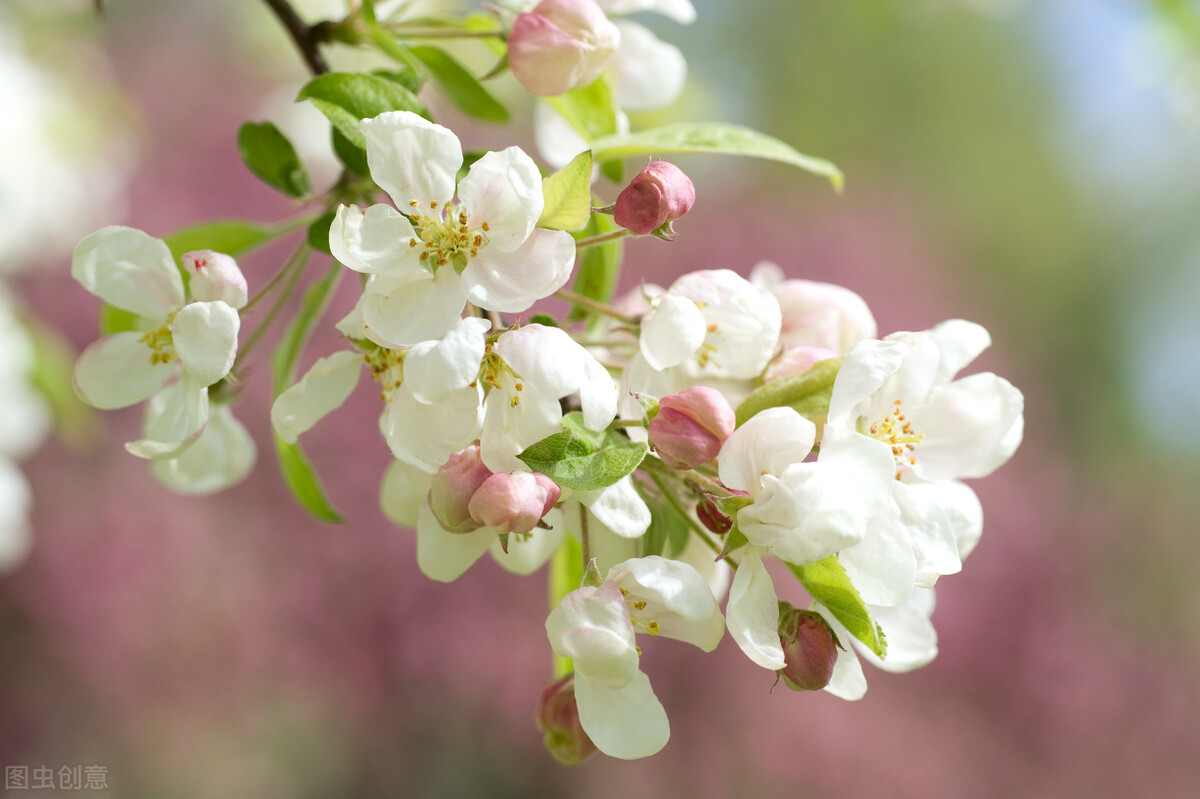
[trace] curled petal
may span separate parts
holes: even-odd
[[[421,509],[427,507],[427,498],[430,488],[431,474],[398,460],[393,460],[385,472],[380,491],[380,502],[383,513],[391,521],[401,527],[417,530]]]
[[[813,447],[816,431],[814,424],[791,408],[779,407],[761,411],[732,433],[723,445],[719,457],[719,476],[725,485],[754,495],[759,489],[761,476],[765,474],[779,475],[791,464],[803,461]]]
[[[959,319],[944,321],[929,331],[941,353],[941,360],[939,365],[937,378],[939,382],[951,381],[957,373],[968,365],[991,344],[990,335],[986,329],[975,323]]]
[[[541,174],[532,158],[517,146],[510,146],[504,150],[489,152],[474,163],[458,188],[459,200],[468,217],[468,225],[473,228],[488,222],[487,247],[510,253],[527,240],[542,213],[544,205]]]
[[[598,587],[586,587],[567,593],[546,619],[547,634],[555,654],[573,659],[577,675],[584,676],[607,689],[618,689],[628,684],[638,672],[639,656],[635,642],[634,631],[624,597],[615,583],[605,583]]]
[[[855,641],[859,654],[869,662],[884,670],[894,673],[901,673],[925,666],[935,658],[938,652],[937,633],[931,622],[931,615],[934,608],[934,591],[930,589],[917,589],[909,600],[901,605],[894,607],[872,609],[874,618],[882,629],[888,642],[887,657],[882,660]]]
[[[338,261],[351,269],[364,274],[401,273],[420,269],[418,250],[409,245],[415,234],[407,219],[390,206],[376,203],[364,211],[356,206],[339,205],[329,232],[330,251]]]
[[[672,294],[665,294],[656,307],[643,318],[639,340],[639,348],[647,363],[656,370],[662,370],[681,364],[703,344],[708,332],[705,318],[698,305],[689,298]]]
[[[409,351],[404,363],[404,382],[415,397],[423,403],[434,403],[467,386],[477,378],[485,351],[484,335],[491,326],[490,321],[474,317],[461,318],[441,340],[420,342]]]
[[[908,347],[899,342],[866,340],[854,346],[843,362],[834,384],[829,404],[828,421],[830,425],[853,430],[858,417],[863,414],[871,398],[900,367],[909,351]]]
[[[357,384],[363,364],[363,357],[355,351],[342,351],[318,360],[298,382],[279,395],[271,408],[271,420],[276,433],[287,443],[294,443],[300,435],[310,429],[325,416],[343,404]]]
[[[126,443],[126,450],[136,456],[149,459],[164,459],[175,458],[195,441],[205,427],[209,414],[207,388],[200,385],[185,374],[181,379],[154,395],[147,404],[142,440]]]
[[[361,122],[360,126],[365,138],[369,170],[373,180],[390,195],[399,209],[409,209],[411,201],[416,200],[423,213],[428,212],[431,201],[443,205],[453,198],[457,173],[462,164],[461,145],[456,135],[449,129],[431,122],[412,112],[394,110]]]
[[[159,322],[185,303],[185,298],[182,280],[169,249],[163,241],[136,229],[111,225],[85,237],[76,248],[72,262],[72,276],[93,294],[111,305]]]
[[[466,299],[463,281],[457,273],[448,269],[440,269],[435,276],[425,271],[412,274],[412,279],[402,283],[385,294],[372,292],[364,297],[362,308],[364,324],[372,332],[371,339],[393,348],[415,345],[423,341],[438,339],[451,329],[461,316]]]
[[[576,701],[581,725],[598,749],[611,757],[623,759],[635,759],[649,756],[659,752],[669,739],[669,722],[665,711],[654,693],[647,676],[639,669],[628,683],[619,689],[608,689],[577,673],[575,684]]]
[[[156,460],[150,465],[152,474],[171,489],[184,494],[201,495],[215,493],[238,483],[248,475],[255,463],[257,451],[253,440],[246,429],[233,415],[229,405],[219,405],[212,408],[208,421],[199,437],[176,458]]]
[[[568,232],[537,229],[511,253],[490,246],[471,259],[462,274],[467,298],[473,303],[485,309],[508,313],[518,313],[527,309],[535,302],[552,294],[564,285],[570,276],[575,257],[575,242]]]
[[[778,632],[778,599],[771,580],[755,547],[747,547],[734,576],[726,609],[726,616],[729,632],[742,650],[753,662],[769,670],[782,669],[786,664]]]
[[[838,658],[834,667],[832,678],[824,690],[833,695],[848,701],[853,701],[863,698],[867,689],[867,683],[855,647],[851,645],[838,650]],[[819,613],[832,628],[839,641],[846,642],[855,640],[853,636],[833,615],[830,611],[819,603],[814,602],[810,609]]]
[[[691,565],[677,560],[655,556],[631,559],[618,564],[609,572],[608,579],[621,588],[625,596],[635,602],[637,618],[657,622],[660,635],[689,643],[707,652],[713,651],[723,637],[724,621],[707,582]]]
[[[911,424],[926,437],[915,452],[914,474],[925,480],[985,477],[1009,459],[1020,442],[1020,426],[1023,422],[1023,394],[1008,381],[991,373],[981,373],[933,388],[928,403],[909,409]]]
[[[234,309],[222,301],[190,303],[177,313],[171,326],[173,343],[186,373],[201,385],[208,386],[222,379],[232,368],[237,353],[237,338],[240,326],[240,317]]]
[[[420,570],[429,578],[441,582],[452,582],[473,565],[487,550],[496,536],[494,531],[484,528],[472,533],[462,534],[449,533],[442,528],[427,505],[422,505],[419,514],[417,529],[417,559]]]
[[[634,486],[632,476],[627,475],[612,485],[595,491],[575,491],[572,497],[585,505],[601,524],[619,537],[631,539],[640,537],[647,531],[652,520],[649,508]]]
[[[389,405],[384,418],[384,431],[387,442],[393,453],[398,459],[432,474],[454,453],[464,448],[480,436],[482,421],[482,390],[478,385],[456,391],[442,402],[434,404],[423,404],[402,386]]]
[[[73,379],[76,392],[85,403],[101,409],[116,409],[135,404],[148,398],[164,386],[175,370],[173,363],[163,363],[152,359],[153,351],[143,342],[141,333],[126,331],[102,338],[85,349],[76,363]]]

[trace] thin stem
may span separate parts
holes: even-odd
[[[577,240],[575,244],[576,250],[605,243],[623,238],[630,235],[632,231],[622,228],[613,231]]]
[[[630,325],[637,324],[637,318],[619,312],[607,305],[565,288],[557,290],[554,295],[575,305],[618,320]]]
[[[240,311],[243,317],[263,301],[266,297],[280,282],[287,272],[287,263],[256,293],[250,298]],[[308,214],[295,219],[276,227],[273,236],[282,235],[298,227],[309,224],[318,217],[314,214]]]
[[[590,550],[588,515],[588,509],[583,503],[579,503],[580,509],[580,522],[582,557],[584,573],[586,574],[591,557]]]
[[[608,426],[613,429],[640,427],[644,426],[644,422],[641,420],[631,420],[633,419],[625,420],[619,419],[614,421]]]
[[[709,548],[719,556],[722,550],[711,538],[706,530],[702,528],[682,506],[678,501],[674,494],[669,491],[658,473],[653,470],[643,469],[658,488],[664,497],[685,520],[689,526]],[[737,565],[728,555],[724,560],[736,571]]]
[[[234,363],[235,369],[254,348],[280,311],[292,293],[313,251],[305,240],[287,262],[277,277],[286,276],[284,288],[278,295],[267,313],[247,339],[245,344],[240,347]]]
[[[379,26],[401,39],[469,39],[498,38],[502,36],[502,31],[498,29],[485,31],[467,30],[456,28],[434,29],[416,29],[406,28],[401,25],[383,23]]]
[[[287,0],[263,0],[276,15],[287,30],[300,52],[311,72],[316,76],[331,71],[318,49],[318,39],[315,34],[316,26],[310,26],[301,19]]]

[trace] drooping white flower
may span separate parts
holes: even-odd
[[[456,191],[455,179],[462,162],[462,148],[454,133],[411,112],[389,112],[361,123],[372,177],[392,198],[400,210],[384,205],[340,207],[330,231],[330,247],[337,260],[355,271],[389,278],[386,282],[370,284],[362,304],[362,320],[377,342],[396,347],[439,338],[458,320],[466,301],[484,309],[508,313],[519,313],[565,284],[574,262],[574,239],[565,232],[534,228],[543,210],[541,176],[533,160],[517,147],[489,153],[474,163]]]
[[[126,331],[107,336],[86,348],[77,361],[74,373],[75,389],[82,400],[100,409],[115,409],[138,403],[163,390],[160,401],[166,404],[153,414],[154,421],[144,439],[126,445],[132,454],[151,459],[176,457],[199,436],[208,418],[208,387],[227,376],[235,360],[240,319],[236,308],[224,299],[187,302],[182,279],[165,243],[133,228],[110,226],[88,236],[77,246],[72,263],[72,274],[87,290],[115,307],[134,313],[151,325],[147,332]],[[245,290],[228,294],[229,300],[244,303]],[[223,274],[239,273],[231,258]],[[210,287],[206,279],[200,275],[198,287]]]
[[[224,490],[243,480],[253,468],[257,455],[257,448],[245,427],[233,415],[231,405],[219,404],[211,407],[207,424],[193,443],[176,458],[154,460],[151,464],[151,473],[163,484],[180,493],[199,495],[206,495]]]
[[[610,756],[626,759],[644,758],[662,749],[670,735],[666,714],[639,665],[640,656],[635,637],[636,631],[683,640],[707,652],[714,650],[723,635],[724,623],[708,585],[692,567],[677,561],[654,556],[627,560],[612,567],[601,586],[580,588],[567,594],[546,620],[547,633],[555,653],[574,661],[576,694],[580,723],[597,747]]]

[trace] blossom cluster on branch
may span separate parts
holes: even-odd
[[[243,359],[297,289],[315,250],[327,251],[335,263],[307,289],[272,360],[276,449],[285,478],[301,502],[320,518],[337,519],[298,443],[302,435],[343,404],[366,375],[379,395],[379,432],[395,459],[381,479],[381,506],[390,520],[416,531],[417,565],[432,580],[453,582],[486,554],[513,574],[530,575],[548,564],[555,600],[545,625],[556,674],[540,701],[536,720],[552,754],[575,763],[597,750],[621,759],[652,755],[668,742],[669,720],[641,666],[637,635],[667,636],[712,652],[727,632],[748,659],[791,687],[858,699],[867,689],[861,660],[893,672],[921,667],[936,655],[932,594],[939,577],[958,572],[982,533],[981,505],[963,480],[987,476],[1014,454],[1023,433],[1023,397],[1009,382],[991,373],[959,375],[991,342],[984,328],[961,319],[880,337],[867,303],[847,288],[785,277],[777,266],[760,262],[745,278],[720,263],[615,297],[625,237],[670,240],[701,192],[666,156],[673,152],[733,154],[771,159],[841,181],[836,167],[744,127],[688,123],[630,133],[624,110],[669,103],[684,82],[682,56],[622,14],[649,9],[686,23],[695,15],[688,0],[554,0],[455,19],[382,16],[365,0],[341,20],[325,21],[297,40],[310,56],[314,41],[373,48],[396,62],[389,71],[317,74],[298,94],[328,116],[344,174],[329,190],[315,193],[291,143],[269,122],[243,125],[238,141],[248,166],[266,182],[317,210],[274,228],[224,221],[159,240],[132,228],[108,227],[84,239],[75,251],[73,275],[111,308],[106,334],[79,357],[74,378],[79,397],[101,409],[147,402],[144,436],[126,445],[168,486],[201,494],[228,486],[252,472],[254,445],[230,409],[241,396]],[[426,42],[478,38],[499,58],[487,81],[509,71],[537,100],[544,164],[518,147],[466,152],[455,132],[433,120],[423,89],[434,83],[463,110],[492,123],[507,120],[507,108],[446,50]],[[358,300],[334,323],[346,343],[297,377],[297,364],[342,275],[358,276]],[[302,225],[308,233],[292,258],[252,296],[234,256]],[[539,303],[552,296],[566,301],[571,312],[555,318]],[[239,346],[243,320],[271,304]],[[630,177],[623,162],[634,157],[646,165]]]

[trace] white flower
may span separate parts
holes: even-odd
[[[755,285],[771,292],[779,303],[782,317],[780,344],[786,348],[798,346],[819,348],[830,352],[834,355],[844,355],[859,341],[876,338],[877,326],[869,307],[859,295],[843,287],[833,284],[798,279],[786,280],[778,266],[769,262],[759,262],[751,272],[750,281]]]
[[[488,310],[510,313],[522,312],[537,300],[548,296],[565,284],[574,262],[574,241],[568,233],[534,228],[543,208],[541,177],[534,161],[517,147],[489,153],[474,163],[456,191],[455,179],[462,162],[461,143],[451,131],[410,112],[390,112],[362,122],[372,178],[389,194],[405,215],[388,205],[340,207],[330,231],[330,246],[335,258],[353,270],[389,279],[369,285],[361,307],[363,322],[377,342],[395,348],[441,337],[458,320],[466,301]]]
[[[86,348],[75,365],[74,380],[76,391],[85,402],[101,409],[121,408],[146,400],[167,386],[159,401],[166,404],[155,412],[145,439],[127,444],[128,451],[145,458],[173,458],[186,449],[202,431],[208,416],[207,387],[223,379],[232,367],[236,353],[240,318],[236,309],[223,299],[187,303],[181,276],[164,242],[132,228],[110,226],[90,235],[78,244],[72,262],[72,276],[93,294],[116,307],[138,315],[152,326],[147,332],[124,331],[103,338]],[[207,285],[204,276],[198,276],[198,286]],[[231,299],[244,301],[243,293]]]
[[[208,421],[202,432],[190,446],[175,458],[154,460],[151,464],[151,473],[163,484],[180,493],[202,495],[219,492],[243,480],[253,468],[257,454],[256,445],[246,429],[233,415],[231,407],[226,404],[219,404],[211,407]],[[154,401],[153,397],[147,411],[148,418],[153,413]]]
[[[613,567],[600,587],[583,587],[566,595],[546,620],[547,635],[556,654],[573,660],[580,723],[597,747],[610,756],[627,759],[649,756],[660,750],[669,737],[669,722],[641,667],[635,632],[661,635],[693,644],[706,652],[714,650],[722,637],[724,622],[708,585],[694,569],[686,564],[659,557],[629,559]]]

